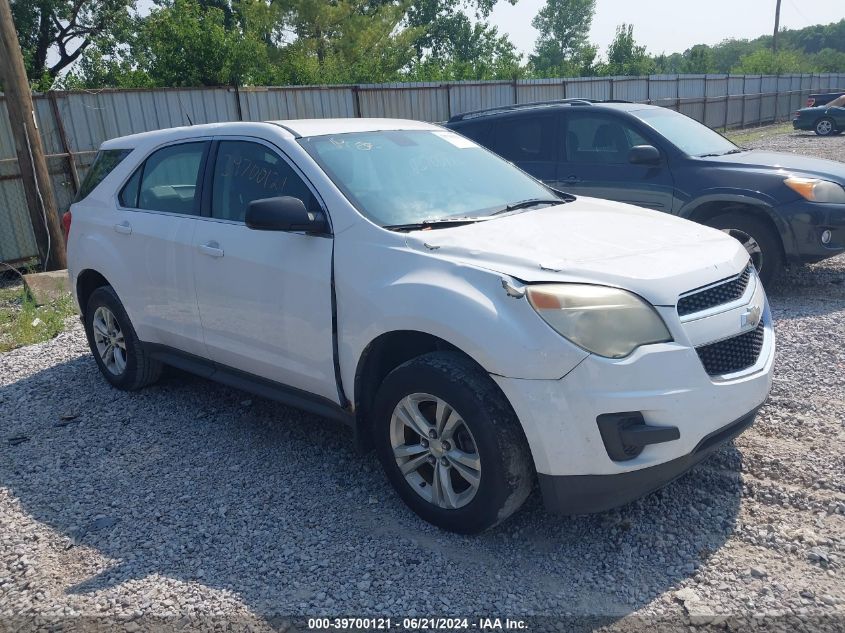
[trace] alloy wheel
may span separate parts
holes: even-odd
[[[124,335],[116,318],[110,309],[104,306],[99,306],[94,313],[92,326],[95,345],[103,364],[112,375],[119,376],[125,371],[127,362],[127,355]]]
[[[816,130],[820,135],[825,136],[829,134],[833,131],[833,126],[831,121],[825,119],[818,122],[816,126]]]
[[[450,404],[435,396],[422,393],[414,393],[403,398],[395,407],[390,422],[390,440],[397,466],[412,489],[428,502],[445,509],[458,509],[470,503],[477,493],[481,479],[481,461],[473,435],[461,416]]]

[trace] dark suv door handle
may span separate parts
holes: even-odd
[[[581,180],[580,178],[574,175],[570,175],[565,178],[564,182],[567,184],[576,184],[582,181]]]

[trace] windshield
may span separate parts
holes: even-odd
[[[551,191],[502,159],[460,135],[446,130],[416,130],[412,131],[379,131],[310,137],[299,140],[301,144],[326,172],[362,214],[380,226],[389,227],[441,220],[448,218],[485,217],[504,210],[510,205],[528,200],[555,198]]]
[[[669,141],[685,153],[692,156],[719,155],[738,150],[736,145],[711,129],[684,115],[664,108],[635,111],[635,115],[662,135]]]

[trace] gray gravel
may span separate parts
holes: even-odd
[[[131,395],[111,389],[99,375],[77,324],[53,341],[0,354],[0,630],[12,615],[60,619],[75,616],[122,617],[125,630],[138,630],[150,616],[171,616],[176,628],[216,620],[244,628],[271,626],[275,615],[391,615],[606,616],[585,626],[624,630],[653,624],[654,615],[674,624],[720,622],[720,614],[817,629],[825,615],[833,631],[845,622],[845,257],[793,271],[771,293],[779,345],[774,390],[753,428],[680,481],[621,510],[589,517],[561,518],[545,515],[536,492],[518,515],[499,528],[474,538],[445,534],[419,520],[393,495],[373,455],[357,455],[348,430],[334,423],[173,371],[155,386]],[[845,156],[845,138],[825,139],[792,134],[768,140],[767,147]]]

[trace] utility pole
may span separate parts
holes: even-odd
[[[781,6],[781,0],[777,0],[776,5],[776,9],[774,29],[773,36],[772,47],[773,53],[777,53],[777,43],[779,31],[780,18]]]
[[[42,264],[48,270],[66,269],[66,252],[57,209],[40,134],[37,127],[31,93],[20,47],[12,16],[9,0],[0,0],[0,78],[3,82],[11,130],[14,138],[20,173],[24,188],[32,226]]]

